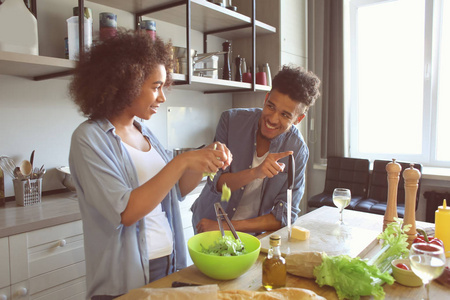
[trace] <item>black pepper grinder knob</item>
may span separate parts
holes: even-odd
[[[237,81],[242,82],[242,70],[241,72],[242,66],[242,59],[239,54],[235,59],[235,79],[233,80]]]
[[[227,80],[231,80],[231,70],[229,58],[231,46],[231,42],[227,41],[222,44],[223,48],[224,53],[225,52],[224,56],[224,60],[223,73],[222,79]]]

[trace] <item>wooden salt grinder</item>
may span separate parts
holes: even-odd
[[[403,173],[405,192],[405,213],[403,226],[410,224],[412,225],[410,229],[406,234],[408,235],[408,242],[410,247],[417,234],[415,220],[416,200],[418,187],[418,183],[421,176],[420,170],[414,168],[414,164],[410,164],[410,168],[405,169]]]
[[[398,217],[397,208],[397,193],[399,180],[401,169],[401,165],[397,163],[395,159],[393,159],[392,162],[388,163],[386,166],[388,185],[388,194],[387,205],[384,217],[383,224],[383,232],[388,224],[394,222],[394,218]]]

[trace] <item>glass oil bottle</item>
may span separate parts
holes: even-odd
[[[286,266],[285,259],[282,257],[280,247],[281,243],[281,239],[280,235],[270,235],[270,248],[267,255],[263,262],[262,269],[262,282],[263,286],[266,290],[270,290],[278,288],[285,287],[286,283]]]

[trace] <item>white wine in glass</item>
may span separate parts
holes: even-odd
[[[343,188],[335,188],[333,192],[333,202],[335,206],[339,209],[340,215],[339,223],[344,225],[343,218],[343,211],[345,207],[346,207],[350,204],[351,198],[351,193],[349,189]]]
[[[426,290],[426,299],[429,299],[429,285],[430,281],[440,276],[444,269],[446,259],[443,248],[437,245],[425,243],[416,243],[411,245],[410,253],[409,256],[411,268],[416,275],[421,278]]]

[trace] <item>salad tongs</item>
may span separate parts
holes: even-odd
[[[223,238],[225,236],[225,234],[222,222],[222,218],[225,220],[231,231],[235,239],[239,241],[242,246],[243,244],[238,235],[235,229],[223,208],[219,202],[216,202],[214,205],[215,210],[220,230]]]

